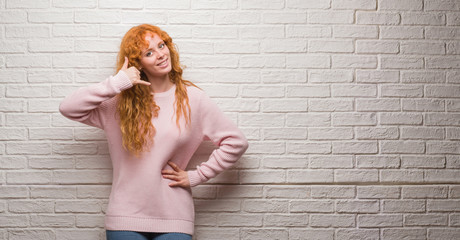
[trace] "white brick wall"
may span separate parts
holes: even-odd
[[[58,113],[59,102],[78,87],[101,81],[111,74],[121,38],[130,27],[143,23],[156,24],[168,31],[178,45],[187,78],[201,86],[244,131],[251,142],[247,153],[235,166],[208,183],[194,188],[193,194],[196,200],[196,239],[256,240],[263,239],[460,239],[460,0],[189,0],[171,1],[93,0],[75,1],[53,0],[0,0],[0,239],[11,240],[40,239],[46,240],[105,239],[104,218],[112,175],[106,140],[102,131],[66,119]],[[212,147],[204,144],[195,155],[190,166],[206,159]]]

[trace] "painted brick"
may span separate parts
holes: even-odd
[[[396,168],[400,166],[400,158],[396,156],[384,156],[386,155],[380,156],[368,156],[364,155],[362,156],[357,156],[356,159],[356,164],[358,168]]]
[[[324,154],[331,153],[331,144],[329,143],[325,143],[305,142],[291,142],[287,144],[287,151],[288,153],[297,154],[307,154],[311,153]]]
[[[435,13],[415,12],[403,12],[401,16],[403,25],[445,25],[446,21],[446,15],[443,13]]]
[[[357,11],[356,15],[356,19],[358,24],[368,25],[372,24],[385,25],[396,25],[400,23],[400,16],[398,13],[384,12],[375,12],[361,11]]]
[[[358,218],[358,226],[363,228],[370,227],[402,227],[403,223],[403,216],[398,214],[381,214],[377,215],[359,215]]]
[[[312,112],[328,112],[332,111],[337,112],[342,112],[351,111],[353,108],[353,102],[351,99],[343,100],[339,100],[319,99],[317,100],[310,100],[308,106],[309,111]]]
[[[406,228],[408,229],[398,228],[387,228],[389,229],[384,229],[382,235],[385,239],[391,239],[410,238],[416,239],[425,238],[426,234],[426,233],[425,229],[412,229]]]
[[[17,1],[13,0],[6,0],[6,8],[26,8],[24,9],[32,8],[36,8],[41,9],[50,7],[50,0],[40,0],[36,1],[28,0]]]
[[[342,10],[338,10],[333,12],[331,11],[314,11],[308,12],[307,17],[307,23],[318,24],[349,24],[353,23],[353,13],[352,11]]]
[[[332,240],[334,236],[334,231],[325,229],[301,229],[293,228],[289,230],[289,236],[293,237],[295,239],[301,239],[312,240],[316,238],[328,240]]]
[[[427,27],[425,31],[427,32],[425,34],[427,39],[456,39],[456,40],[460,39],[460,30],[456,27]]]
[[[332,57],[332,68],[363,68],[365,69],[372,68],[372,69],[377,67],[377,58],[375,57],[361,55],[363,56],[355,55],[336,55]]]
[[[379,239],[379,230],[371,229],[339,229],[337,232],[337,238],[342,239],[363,239],[361,240],[368,239]]]
[[[330,8],[330,0],[288,0],[286,5],[288,8],[292,8],[309,9],[325,9]]]
[[[333,27],[333,35],[334,37],[347,38],[358,38],[369,39],[367,38],[373,39],[378,38],[378,35],[379,31],[377,27],[377,26],[354,25],[348,25],[340,26],[342,25],[338,25]]]
[[[261,15],[262,14],[251,11],[240,11],[236,12],[221,12],[214,14],[214,22],[217,24],[227,25],[240,24],[244,26],[246,24],[258,24],[261,20]]]
[[[439,214],[407,214],[404,219],[404,221],[405,225],[410,226],[447,226],[448,222],[448,217],[447,215]]]
[[[353,159],[350,157],[346,155],[340,156],[342,155],[336,155],[334,156],[311,156],[310,159],[310,163],[309,161],[310,168],[352,168],[353,166]]]
[[[344,185],[342,186],[338,185],[334,186],[322,185],[316,185],[311,187],[311,194],[312,198],[318,198],[327,199],[329,198],[336,199],[340,198],[341,199],[355,198],[356,194],[356,188],[353,186],[348,186]]]
[[[306,226],[308,222],[308,215],[304,214],[280,214],[274,213],[276,214],[269,214],[264,216],[264,225],[266,225],[270,227],[278,227],[282,226],[297,227]]]
[[[425,9],[429,11],[440,10],[460,10],[460,5],[457,1],[453,0],[443,0],[439,1],[433,0],[425,0]]]
[[[460,239],[460,213],[460,170],[460,69],[460,3],[456,0],[231,0],[127,1],[0,0],[0,199],[0,225],[9,229],[0,231],[0,239],[105,239],[104,223],[113,172],[103,130],[65,119],[59,112],[58,103],[77,88],[99,82],[116,73],[114,66],[121,38],[131,27],[140,23],[153,23],[165,30],[173,38],[185,67],[183,77],[201,87],[242,130],[250,142],[250,148],[234,166],[210,181],[193,189],[196,208],[195,239],[437,239]],[[189,169],[208,158],[209,152],[216,147],[208,142],[197,150]]]
[[[413,183],[422,182],[423,180],[423,175],[424,175],[423,171],[415,170],[382,170],[380,173],[380,181],[383,182],[400,182]]]
[[[382,212],[389,213],[418,213],[425,212],[426,210],[425,200],[384,200],[382,203]]]
[[[444,168],[445,166],[445,159],[441,157],[422,157],[424,156],[419,157],[407,156],[403,156],[402,159],[401,163],[401,167],[408,168]]]
[[[377,213],[379,210],[379,202],[375,200],[339,200],[337,201],[336,202],[336,206],[337,212],[342,213]]]
[[[10,10],[8,11],[2,10],[0,16],[0,23],[26,23],[27,19],[27,13],[26,11],[18,10]]]
[[[267,186],[264,190],[264,196],[267,198],[284,198],[297,199],[301,199],[306,198],[310,196],[310,191],[311,191],[309,187],[295,186]]]
[[[248,200],[243,203],[243,210],[246,212],[267,212],[280,213],[287,212],[288,210],[288,201],[276,201],[272,200],[268,201],[258,200]]]
[[[335,182],[344,183],[356,183],[360,182],[365,183],[377,182],[379,181],[378,170],[354,170],[336,169],[334,173],[334,180]]]
[[[400,76],[400,75],[399,71],[389,70],[357,70],[356,73],[356,81],[360,83],[394,83],[399,82]],[[382,88],[384,87],[383,85]]]
[[[286,29],[286,36],[289,37],[306,37],[324,38],[329,37],[333,34],[332,33],[331,27],[327,26],[322,26],[302,25],[288,25]]]
[[[143,2],[132,0],[124,1],[126,0],[115,0],[117,1],[109,0],[102,0],[98,2],[98,6],[100,9],[109,8],[113,8],[118,9],[116,8],[131,9],[142,9],[144,5]]]
[[[455,239],[460,237],[460,230],[453,228],[455,229],[445,228],[431,228],[433,229],[428,229],[428,232],[427,237],[430,239]]]
[[[381,57],[381,60],[380,65],[382,69],[421,69],[424,65],[424,59],[420,57],[388,57],[384,56],[386,57]]]
[[[55,0],[57,1],[53,1],[53,6],[59,8],[95,8],[97,5],[97,1],[95,0],[85,0],[76,2],[72,1],[60,0]]]
[[[260,44],[260,48],[261,52],[268,53],[297,53],[306,52],[307,48],[307,42],[305,41],[297,40],[275,39],[271,39],[269,40],[263,40]],[[259,42],[253,42],[253,43],[252,47],[251,45],[247,43],[242,45],[246,45],[250,48],[253,49],[258,49]],[[241,48],[241,46],[237,47],[236,45],[241,45],[241,41],[238,41],[235,46],[232,47],[235,48]]]
[[[28,18],[29,22],[36,23],[72,23],[73,21],[73,12],[69,11],[61,11],[57,12],[51,11],[39,11],[39,12],[32,11],[28,13]]]
[[[285,11],[287,12],[279,13],[268,13],[262,14],[262,21],[263,23],[272,24],[285,24],[294,23],[292,24],[301,23],[306,23],[306,14],[303,12],[291,12]]]
[[[380,199],[384,198],[395,199],[400,198],[401,194],[401,190],[400,187],[396,186],[358,186],[357,189],[357,197],[360,199]]]
[[[355,216],[353,215],[348,214],[332,215],[312,214],[310,217],[310,225],[314,227],[333,227],[337,228],[350,227],[355,227]]]
[[[358,40],[360,41],[356,41],[356,46],[357,44],[356,51],[358,53],[398,53],[399,51],[399,43],[397,42],[392,41],[372,40],[373,41],[363,40],[364,41]]]
[[[356,128],[356,138],[359,139],[397,139],[399,135],[399,132],[397,128],[391,127],[362,127],[360,128]]]
[[[289,208],[290,212],[299,212],[318,213],[333,213],[334,211],[334,203],[333,201],[315,200],[301,200],[297,201],[291,201],[289,205]]]
[[[271,238],[280,239],[284,239],[288,238],[288,231],[284,229],[272,229],[270,228],[262,230],[260,228],[258,229],[253,229],[247,228],[242,230],[240,239],[245,240],[262,240]],[[214,233],[211,237],[215,237]]]
[[[342,40],[340,41],[336,41],[310,40],[308,46],[308,52],[314,52],[312,53],[321,52],[346,53],[350,53],[354,51],[353,41]]]
[[[121,17],[119,13],[120,12],[110,11],[76,11],[75,14],[75,22],[80,23],[99,23],[103,24],[108,23],[118,23],[121,21]]]
[[[424,28],[422,27],[417,27],[395,26],[382,26],[380,29],[380,35],[382,39],[420,39],[424,38]]]
[[[391,0],[378,0],[378,8],[382,10],[422,10],[423,6],[423,0],[409,0],[405,1]]]
[[[333,0],[332,3],[332,8],[335,9],[363,9],[372,10],[376,9],[376,1],[374,0]]]

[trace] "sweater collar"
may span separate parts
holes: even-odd
[[[167,91],[156,93],[152,93],[151,91],[151,94],[155,97],[153,98],[158,98],[165,97],[169,96],[175,93],[176,86],[174,83],[173,86],[169,89]]]

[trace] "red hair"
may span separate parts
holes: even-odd
[[[153,143],[153,138],[156,131],[151,119],[158,116],[159,107],[156,104],[150,91],[149,86],[136,84],[132,87],[121,92],[117,108],[120,118],[120,128],[122,133],[123,147],[137,156],[145,150],[148,150]],[[176,86],[175,94],[176,120],[176,124],[180,130],[179,118],[182,116],[186,119],[186,126],[190,124],[190,107],[186,87],[192,85],[196,87],[193,83],[182,78],[183,71],[180,65],[179,56],[171,37],[167,33],[156,26],[147,24],[143,24],[132,28],[125,34],[121,42],[120,49],[117,59],[117,72],[121,69],[125,60],[125,56],[128,57],[129,67],[133,66],[139,69],[140,67],[141,53],[143,49],[148,48],[149,43],[144,39],[147,34],[156,34],[164,41],[170,52],[172,69],[169,73],[169,78]],[[148,81],[147,76],[141,72],[141,80]]]

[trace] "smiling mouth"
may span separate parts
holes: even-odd
[[[163,66],[167,64],[167,60],[169,59],[165,59],[165,60],[158,64],[156,65],[159,66]]]

